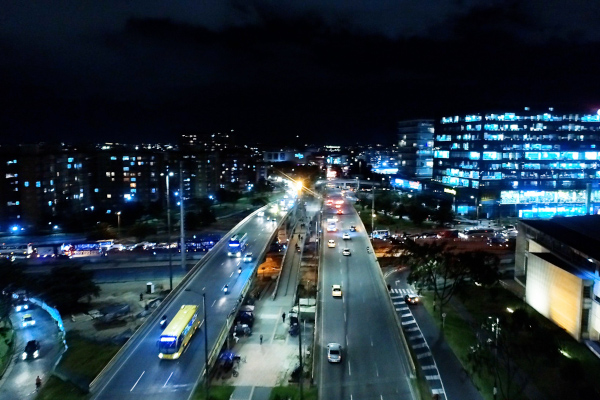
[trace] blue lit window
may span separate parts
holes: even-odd
[[[68,163],[72,163],[74,159],[72,158],[68,158]]]
[[[122,159],[124,161],[129,161],[129,156],[123,156]]]
[[[479,160],[480,158],[480,154],[479,152],[475,152],[471,151],[473,152],[469,152],[469,159],[474,160]]]
[[[113,160],[117,160],[117,157],[115,156],[111,156],[111,158],[109,159]]]
[[[72,165],[71,164],[67,164],[67,168],[70,169],[72,168]]]
[[[48,206],[52,206],[53,202],[52,204],[52,201],[48,201]]]
[[[598,153],[596,152],[585,152],[585,159],[588,160],[597,160],[598,158]]]
[[[25,181],[24,184],[25,187],[29,187],[29,182],[27,181]]]
[[[97,189],[96,187],[94,190],[95,193],[98,193],[99,191],[98,187]]]
[[[134,178],[133,176],[131,179],[131,182],[135,182],[136,180],[135,176]]]
[[[41,187],[41,182],[39,181],[36,182],[36,187],[39,187],[37,188]]]

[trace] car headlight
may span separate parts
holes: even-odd
[[[39,351],[37,350],[33,353],[33,357],[36,358],[39,356]]]
[[[17,312],[21,311],[21,306],[17,306],[16,309]]]
[[[25,352],[23,352],[22,357],[22,358],[24,361],[27,357],[27,353]]]
[[[23,327],[26,327],[27,325],[26,321],[25,323],[24,321],[22,324]]]
[[[31,321],[31,324],[34,325],[35,325],[35,321]]]
[[[159,358],[163,359],[161,358],[163,358],[163,353],[159,353]]]

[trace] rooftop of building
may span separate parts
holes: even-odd
[[[596,260],[600,263],[600,215],[587,215],[589,216],[557,217],[548,220],[521,220],[520,222],[553,238],[576,250],[589,258]]]

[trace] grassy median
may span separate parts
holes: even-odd
[[[90,382],[96,377],[117,352],[120,346],[114,344],[91,341],[80,336],[75,332],[67,333],[66,341],[68,348],[56,368],[56,375],[62,377],[53,376],[46,382],[43,385],[38,398],[51,400],[56,399],[85,399],[89,396],[84,392]]]

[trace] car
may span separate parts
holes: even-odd
[[[253,253],[249,252],[250,253],[246,253],[243,258],[243,262],[252,262],[253,260]]]
[[[341,285],[332,285],[332,296],[335,297],[342,297],[342,292]]]
[[[347,233],[344,233],[342,237],[344,241],[345,240],[350,240],[351,238],[349,234],[350,233],[345,232]]]
[[[337,214],[342,215],[343,213],[342,209],[338,209],[337,212]]]
[[[265,214],[264,211],[259,211],[257,214],[258,217],[264,217]]]
[[[22,327],[32,326],[35,325],[35,320],[31,314],[24,314],[22,318]]]
[[[35,359],[39,357],[39,353],[40,345],[38,341],[36,340],[31,340],[29,341],[28,341],[22,354],[22,360],[31,359]]]
[[[352,232],[356,232],[356,228],[353,224],[351,227],[350,225],[350,231]]]
[[[29,303],[26,301],[18,301],[15,305],[15,311],[18,312],[24,311],[29,309],[30,307]]]
[[[331,238],[328,242],[328,247],[331,248],[335,248],[336,246],[336,244],[334,240],[332,239]]]
[[[346,256],[350,256],[351,254],[351,253],[350,249],[346,248],[344,248],[342,252],[343,255]]]
[[[338,343],[329,343],[327,346],[327,358],[330,363],[340,363],[342,360],[342,346]]]
[[[419,302],[419,298],[417,295],[413,294],[408,294],[404,296],[405,303],[410,304],[418,304]]]

